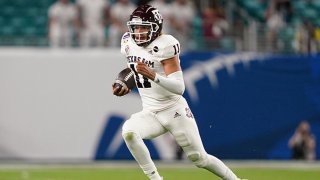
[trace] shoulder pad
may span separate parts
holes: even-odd
[[[172,36],[170,35],[162,35],[150,44],[154,54],[160,61],[162,60],[171,58],[179,54],[180,52],[180,44],[178,40]]]

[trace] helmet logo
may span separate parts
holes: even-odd
[[[162,15],[158,12],[160,11],[156,9],[151,12],[154,14],[154,18],[158,21],[160,22],[158,23],[162,23],[163,17],[162,19]]]

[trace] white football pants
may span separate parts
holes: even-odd
[[[156,113],[144,110],[133,115],[123,124],[122,133],[123,137],[131,153],[143,170],[146,175],[157,171],[155,166],[150,156],[150,154],[146,146],[143,141],[143,139],[152,139],[167,132],[171,133],[177,142],[183,149],[188,158],[198,167],[206,169],[212,172],[223,179],[232,180],[236,180],[237,178],[235,174],[221,161],[215,157],[206,153],[203,146],[196,122],[186,101],[183,97],[172,107]]]

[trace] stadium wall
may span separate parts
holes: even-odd
[[[120,54],[118,49],[95,50],[72,49],[68,50],[34,49],[0,49],[0,159],[65,160],[132,159],[121,137],[121,124],[133,113],[141,110],[141,103],[136,90],[125,97],[114,97],[111,92],[111,84],[119,71],[125,66],[125,60]],[[181,61],[186,83],[186,91],[184,95],[189,102],[197,121],[204,144],[208,152],[224,159],[290,159],[290,152],[287,146],[287,141],[300,121],[306,119],[311,123],[313,133],[317,136],[318,145],[320,133],[320,56],[273,55],[252,53],[243,53],[221,54],[213,52],[188,52],[181,55]],[[173,159],[175,155],[175,149],[169,136],[161,136],[153,140],[146,142],[151,151],[152,156],[158,159]],[[319,149],[316,155],[320,156]]]

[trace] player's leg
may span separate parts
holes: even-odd
[[[60,46],[61,46],[61,34],[62,34],[60,29],[56,27],[51,27],[49,36],[50,44],[51,47],[56,48]]]
[[[187,156],[197,167],[206,169],[215,174],[223,179],[230,180],[236,180],[238,179],[234,173],[219,159],[207,153],[204,148],[200,136],[196,122],[185,100],[181,100],[175,107],[168,110],[163,114],[159,118],[160,122],[167,121],[165,125],[168,130],[172,133],[175,138],[177,142],[183,149]],[[170,118],[169,120],[165,120],[165,118]]]
[[[103,47],[105,42],[105,37],[104,26],[103,26],[99,24],[96,28],[95,26],[95,39],[96,43],[95,46],[99,47]]]
[[[80,37],[79,42],[80,46],[84,48],[88,48],[90,45],[90,32],[88,27],[86,27],[82,29],[80,33]]]
[[[64,38],[63,36],[64,42],[64,46],[67,47],[71,47],[72,45],[72,41],[73,35],[72,31],[68,29],[68,31],[67,29],[65,33],[64,34]]]
[[[109,40],[109,46],[111,47],[115,47],[119,46],[120,41],[119,40],[119,35],[120,37],[123,33],[121,35],[121,31],[114,25],[111,25],[109,28],[109,29],[108,33],[109,32],[108,36]]]
[[[142,169],[147,176],[151,179],[157,180],[161,178],[158,172],[154,163],[151,158],[149,151],[142,139],[148,139],[156,137],[166,132],[166,129],[154,118],[154,114],[150,112],[142,111],[131,116],[130,119],[125,122],[122,129],[122,134],[126,144],[131,153]]]

